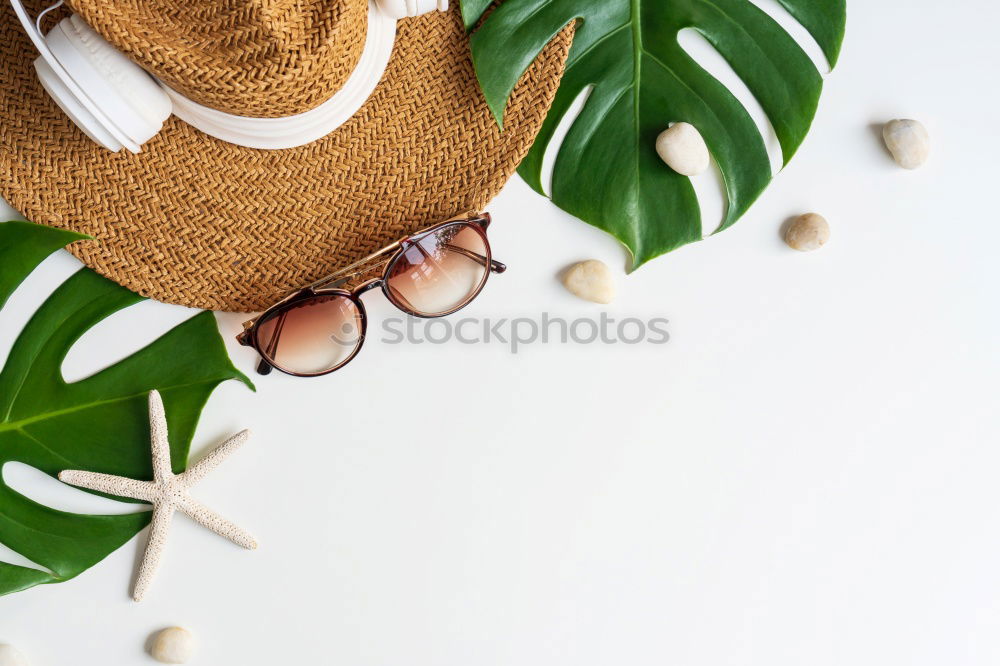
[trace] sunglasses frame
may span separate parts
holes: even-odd
[[[298,377],[315,377],[327,375],[341,368],[355,358],[363,346],[366,337],[368,316],[360,296],[378,287],[393,306],[411,316],[422,318],[439,318],[455,313],[468,305],[481,293],[491,273],[504,273],[506,265],[493,259],[486,231],[491,221],[490,213],[483,212],[451,218],[415,232],[331,274],[295,291],[243,324],[244,329],[236,338],[240,345],[253,347],[261,357],[256,371],[264,376],[274,369],[286,374]],[[389,276],[394,266],[412,246],[427,236],[451,225],[460,225],[472,229],[481,236],[487,254],[482,258],[487,269],[478,287],[459,305],[445,312],[430,314],[416,311],[400,302],[389,290]],[[332,368],[312,373],[296,372],[282,367],[268,358],[274,354],[265,353],[258,337],[261,322],[268,321],[294,305],[319,296],[337,296],[349,299],[358,310],[361,331],[357,344],[349,355]],[[381,276],[367,280],[350,290],[339,288],[356,277],[381,267]],[[276,342],[281,335],[281,321],[272,339]],[[390,255],[383,263],[371,263],[385,255]]]

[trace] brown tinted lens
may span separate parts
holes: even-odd
[[[389,269],[387,287],[390,297],[399,307],[427,316],[446,314],[464,305],[475,296],[482,287],[489,273],[490,253],[483,235],[468,223],[457,223],[445,226],[408,244]]]
[[[321,295],[289,305],[267,316],[258,326],[256,335],[259,350],[268,362],[286,371],[298,374],[315,374],[331,370],[348,360],[361,343],[363,330],[361,313],[354,301],[343,295]]]

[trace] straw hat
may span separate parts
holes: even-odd
[[[108,151],[87,138],[43,91],[31,63],[37,54],[7,3],[3,2],[0,41],[0,195],[32,221],[87,232],[97,240],[74,245],[70,251],[100,273],[149,298],[203,308],[236,311],[260,310],[285,293],[425,225],[464,210],[480,208],[499,191],[529,148],[554,97],[572,38],[568,28],[547,47],[514,91],[501,133],[489,112],[477,85],[458,8],[400,20],[391,60],[378,86],[356,114],[326,137],[298,148],[266,151],[216,140],[172,116],[138,154]],[[195,102],[230,113],[256,117],[285,116],[309,110],[338,91],[357,64],[365,34],[368,0],[69,0],[73,11],[134,62]],[[25,7],[36,14],[52,2],[28,0]]]

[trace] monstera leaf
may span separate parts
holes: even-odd
[[[655,151],[655,139],[671,122],[686,121],[699,128],[724,177],[728,208],[718,232],[733,224],[768,185],[772,175],[765,144],[748,112],[733,94],[692,59],[678,43],[678,33],[687,27],[698,31],[721,54],[763,107],[778,137],[786,165],[804,139],[816,111],[823,79],[807,55],[778,23],[749,0],[504,0],[479,26],[471,38],[473,60],[484,95],[499,122],[515,84],[548,41],[567,25],[576,21],[576,33],[560,89],[535,142],[519,170],[525,181],[542,194],[541,163],[556,129],[576,98],[590,89],[589,97],[555,156],[551,199],[564,210],[614,235],[633,253],[633,267],[703,237],[699,205],[690,181],[662,164]],[[832,66],[837,59],[845,25],[845,0],[778,0],[815,38]],[[492,0],[462,0],[463,15],[470,29],[479,22]]]
[[[206,311],[184,322],[132,356],[88,378],[70,384],[63,380],[60,367],[69,349],[83,333],[113,313],[143,299],[85,268],[64,282],[35,313],[16,340],[0,375],[0,466],[17,460],[55,477],[62,469],[83,469],[140,478],[152,478],[147,403],[147,392],[155,387],[162,395],[169,416],[172,461],[176,471],[184,470],[190,442],[202,408],[213,389],[223,380],[236,379],[252,385],[229,361],[212,314]],[[24,497],[0,480],[0,542],[46,570],[0,562],[0,595],[42,584],[62,582],[80,574],[126,542],[148,523],[149,513],[107,516],[78,515],[54,510]],[[0,309],[24,278],[50,253],[85,236],[23,222],[0,223]]]

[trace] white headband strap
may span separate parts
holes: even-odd
[[[278,149],[297,147],[322,138],[351,118],[364,104],[378,85],[391,58],[396,32],[396,21],[378,9],[374,0],[370,0],[365,45],[355,68],[341,89],[332,97],[318,106],[305,112],[290,116],[271,118],[253,118],[226,113],[194,102],[160,82],[161,86],[172,101],[174,114],[186,122],[212,136],[234,144],[255,148]]]

